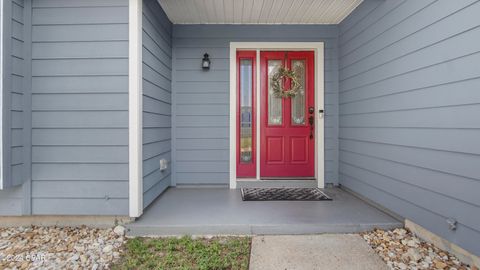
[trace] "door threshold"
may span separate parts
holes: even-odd
[[[280,179],[276,178],[275,180],[269,179],[237,179],[237,188],[314,188],[318,187],[318,182],[314,179],[301,179],[297,178],[293,179]]]
[[[281,180],[288,181],[305,180],[315,181],[317,179],[314,177],[261,177],[260,181],[261,180],[270,180],[283,181]]]

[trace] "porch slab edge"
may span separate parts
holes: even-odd
[[[394,223],[374,224],[333,224],[329,225],[319,224],[306,225],[298,224],[284,224],[262,225],[210,225],[206,226],[202,225],[192,226],[141,226],[133,224],[127,225],[127,236],[167,236],[190,235],[295,235],[335,233],[356,233],[373,230],[377,228],[382,229],[390,229],[403,227],[403,223],[399,222]]]

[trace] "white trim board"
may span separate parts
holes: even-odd
[[[142,98],[142,10],[143,0],[129,0],[129,91],[128,89],[129,97],[129,217],[139,217],[143,212],[143,183],[142,160],[142,113],[143,109]]]
[[[230,90],[229,133],[230,142],[229,171],[229,185],[231,189],[237,189],[236,164],[236,106],[237,102],[236,75],[237,71],[236,58],[236,54],[237,50],[256,50],[257,62],[257,80],[256,84],[257,88],[257,96],[259,96],[260,88],[260,51],[270,50],[309,51],[314,51],[315,55],[315,111],[324,110],[324,42],[230,42],[230,85],[229,83]],[[318,188],[324,188],[325,183],[324,160],[324,113],[316,116],[315,129],[316,138],[315,143],[315,177]],[[256,180],[260,179],[259,147],[260,135],[260,125],[256,124],[257,158],[257,171]],[[256,118],[258,124],[260,117],[260,98],[257,98],[257,113]]]

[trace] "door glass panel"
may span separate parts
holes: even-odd
[[[240,141],[240,163],[252,163],[252,116],[252,89],[253,81],[252,83],[253,68],[251,59],[241,59],[240,62]]]
[[[282,98],[276,97],[273,90],[271,86],[271,78],[277,73],[279,69],[282,65],[282,60],[268,60],[268,117],[268,125],[282,125]]]
[[[305,125],[305,112],[306,108],[305,101],[306,103],[305,86],[305,60],[292,60],[292,69],[297,75],[298,80],[300,84],[300,88],[296,96],[292,98],[292,108],[291,112],[292,122],[293,125]]]

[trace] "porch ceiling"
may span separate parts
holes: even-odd
[[[171,21],[176,24],[338,24],[356,8],[363,0],[252,0],[158,0],[164,10]]]

